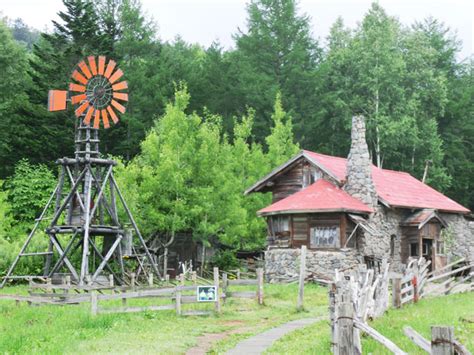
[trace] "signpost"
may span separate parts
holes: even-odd
[[[196,291],[197,301],[200,302],[216,302],[217,300],[217,287],[215,286],[198,286],[196,287]]]

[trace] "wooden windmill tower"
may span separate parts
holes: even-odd
[[[127,81],[120,81],[123,73],[113,60],[106,61],[105,56],[89,56],[86,61],[81,61],[73,72],[68,91],[54,90],[49,91],[48,107],[49,111],[66,110],[67,100],[76,107],[75,115],[78,122],[75,135],[75,158],[62,158],[57,161],[61,168],[57,185],[43,211],[3,280],[0,287],[4,286],[8,279],[34,278],[40,275],[14,275],[15,268],[23,257],[44,257],[44,269],[42,277],[53,277],[61,272],[69,274],[72,281],[80,285],[97,283],[105,273],[112,274],[117,284],[123,284],[128,271],[136,269],[144,274],[151,272],[160,278],[161,276],[119,188],[113,174],[114,161],[102,158],[99,151],[99,133],[100,123],[106,129],[110,127],[111,120],[115,125],[119,120],[118,113],[124,113],[126,109],[124,105],[128,100]],[[45,233],[49,243],[48,251],[29,252],[29,247],[34,237],[45,238],[44,234],[38,233],[39,227],[47,222]],[[133,226],[131,230],[124,229],[124,224],[119,220],[118,201],[123,208],[127,223]]]

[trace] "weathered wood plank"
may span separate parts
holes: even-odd
[[[130,292],[127,292],[119,294],[108,294],[98,295],[98,300],[112,300],[119,299],[138,298],[155,297],[153,296],[172,294],[175,292],[175,288],[167,288],[165,289],[156,289],[142,290]]]
[[[257,296],[257,292],[255,291],[240,291],[238,292],[228,292],[226,296],[228,297],[239,298],[256,298]]]
[[[407,355],[407,353],[402,350],[395,344],[390,340],[385,337],[374,329],[363,323],[357,320],[354,320],[354,326],[361,330],[372,337],[375,340],[397,355]]]
[[[440,274],[445,270],[446,270],[457,264],[465,261],[466,260],[463,256],[463,258],[457,260],[443,267],[436,270],[432,271],[428,273],[428,277],[434,276]]]
[[[206,315],[210,315],[213,313],[209,311],[185,311],[187,312],[183,312],[182,315],[187,316],[197,316]]]
[[[238,280],[228,280],[228,285],[257,285],[257,280],[255,279],[242,279]]]
[[[457,354],[460,355],[473,355],[469,351],[465,346],[455,339],[453,341],[454,348]]]
[[[426,281],[431,282],[432,282],[443,278],[460,272],[471,268],[474,267],[474,264],[471,263],[471,264],[465,266],[440,275],[434,276],[430,278]]]
[[[151,306],[135,307],[128,307],[108,308],[104,308],[106,309],[100,308],[98,311],[99,314],[123,313],[131,313],[147,311],[175,310],[175,306],[174,304],[170,304],[168,305]]]
[[[425,351],[429,353],[431,353],[431,343],[418,333],[412,328],[406,325],[403,329],[405,335],[409,338],[418,346]]]

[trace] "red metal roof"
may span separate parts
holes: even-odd
[[[370,213],[374,211],[357,199],[353,197],[338,187],[323,179],[319,179],[318,181],[304,189],[291,195],[286,198],[279,201],[258,211],[258,215],[267,215],[275,213],[281,214],[286,212],[291,213],[320,212],[325,212],[342,211],[347,212]]]
[[[382,201],[393,207],[416,208],[427,208],[450,212],[468,213],[469,210],[436,190],[418,180],[406,172],[400,172],[391,170],[381,169],[372,164],[372,174],[377,194]],[[340,182],[346,178],[346,169],[347,159],[339,157],[334,157],[305,150],[304,154],[317,165],[321,167],[334,175]]]

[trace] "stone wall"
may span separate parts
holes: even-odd
[[[461,215],[457,214],[440,213],[441,217],[447,222],[448,228],[453,234],[452,246],[447,247],[448,257],[466,257],[469,261],[474,261],[474,221],[469,221]]]
[[[380,259],[386,258],[390,263],[391,269],[396,271],[401,270],[402,266],[401,259],[401,242],[402,232],[400,224],[404,217],[402,212],[384,207],[379,205],[375,208],[375,212],[369,218],[369,224],[380,233],[377,235],[372,235],[366,232],[359,240],[359,248],[362,255],[373,256]],[[395,236],[394,241],[394,252],[391,256],[391,235]]]
[[[326,279],[334,275],[336,269],[344,269],[358,265],[362,260],[359,253],[354,249],[343,249],[339,251],[308,250],[306,258],[306,267],[307,275],[311,275],[317,278]],[[271,283],[286,282],[297,280],[299,273],[300,253],[300,249],[272,249],[265,252],[265,269],[266,281]]]

